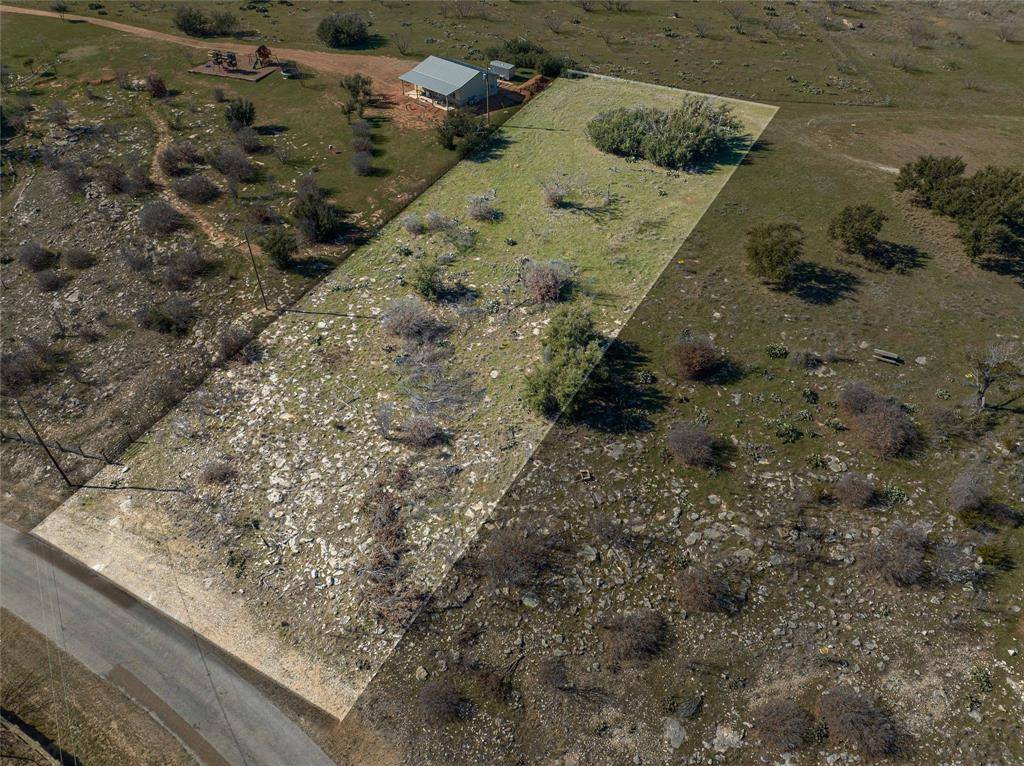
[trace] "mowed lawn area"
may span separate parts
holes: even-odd
[[[403,620],[384,619],[385,607],[413,603],[430,590],[473,537],[546,430],[549,423],[528,411],[521,400],[526,374],[542,360],[541,337],[556,307],[532,302],[518,277],[524,260],[567,262],[575,275],[571,300],[589,307],[602,333],[616,335],[775,113],[774,106],[727,101],[745,134],[728,157],[700,172],[675,172],[601,153],[592,147],[584,131],[589,119],[609,107],[639,104],[670,109],[686,96],[684,91],[620,80],[587,77],[560,80],[508,121],[481,151],[458,165],[411,205],[407,213],[435,225],[425,233],[410,233],[404,215],[355,253],[298,306],[311,314],[287,314],[262,335],[262,361],[221,370],[152,431],[128,468],[103,474],[103,480],[186,490],[184,495],[127,492],[117,498],[79,493],[36,531],[175,616],[182,612],[182,592],[196,629],[336,715],[342,713],[394,644]],[[425,264],[436,264],[444,290],[427,308],[441,338],[427,350],[386,331],[380,317],[394,315],[393,301],[412,296]],[[376,587],[375,537],[381,526],[367,507],[382,487],[394,494],[404,541],[399,577],[383,606]],[[426,411],[442,432],[428,444],[413,445],[408,424]],[[473,221],[466,212],[471,196],[486,196],[497,213],[495,220]],[[544,188],[557,184],[566,191],[563,205],[546,206]]]

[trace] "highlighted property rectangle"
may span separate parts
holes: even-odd
[[[298,308],[375,317],[385,313],[392,301],[411,295],[417,264],[436,261],[453,291],[429,310],[448,330],[439,359],[416,359],[375,320],[286,315],[263,334],[264,361],[219,372],[158,424],[127,468],[106,470],[95,482],[190,486],[189,498],[79,492],[35,531],[322,708],[342,716],[401,636],[401,622],[381,621],[386,610],[412,614],[476,534],[550,426],[525,408],[520,398],[524,377],[541,359],[541,337],[554,309],[530,302],[518,278],[524,261],[561,260],[574,268],[577,300],[586,300],[602,333],[616,336],[775,113],[771,106],[724,99],[746,130],[745,145],[724,163],[701,173],[677,172],[601,153],[585,137],[586,121],[607,108],[642,104],[670,110],[687,92],[606,77],[586,76],[558,81],[506,123],[483,151],[463,161],[410,206],[407,213],[440,223],[424,234],[395,220],[333,273]],[[381,491],[394,497],[404,543],[398,563],[380,561],[374,516],[366,499]],[[416,447],[395,436],[396,424],[427,411],[448,437],[436,446]],[[471,196],[484,196],[499,213],[495,220],[474,222],[466,214]],[[204,481],[204,468],[217,461],[229,461],[237,477],[226,485]],[[541,187],[555,180],[569,189],[569,205],[546,207]],[[392,592],[381,595],[379,574],[384,562],[401,573]]]

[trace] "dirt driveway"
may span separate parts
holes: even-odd
[[[430,129],[440,121],[443,111],[404,98],[399,76],[413,67],[416,61],[374,55],[326,52],[274,47],[273,51],[276,58],[294,61],[303,67],[336,75],[362,73],[373,78],[375,91],[383,108],[387,109],[389,118],[402,127],[421,130]],[[238,54],[252,54],[256,44],[219,41],[215,42],[166,33],[113,21],[68,13],[60,14],[51,11],[3,5],[0,12],[21,14],[88,23],[149,39],[172,43],[195,49],[208,50],[212,47]]]

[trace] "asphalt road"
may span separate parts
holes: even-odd
[[[175,733],[202,763],[212,766],[235,764],[242,766],[334,766],[332,762],[310,738],[254,685],[241,676],[220,656],[218,650],[182,626],[120,590],[84,566],[40,540],[0,524],[0,603],[99,675],[121,688]]]

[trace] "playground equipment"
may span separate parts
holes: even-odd
[[[237,54],[232,51],[214,49],[208,50],[208,58],[205,63],[190,70],[196,73],[256,81],[275,71],[279,68],[279,64],[274,61],[272,51],[265,45],[259,45],[253,53]]]

